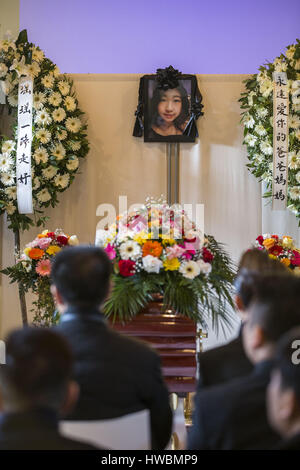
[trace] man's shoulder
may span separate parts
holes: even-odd
[[[200,354],[200,361],[206,362],[205,361],[209,362],[217,360],[221,357],[224,358],[224,356],[230,355],[234,353],[235,351],[239,350],[243,350],[242,342],[240,338],[236,338],[231,341],[223,345],[207,350]]]

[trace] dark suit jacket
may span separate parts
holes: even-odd
[[[145,344],[118,333],[109,327],[103,315],[97,311],[86,312],[67,313],[63,315],[57,330],[65,336],[71,345],[75,357],[74,378],[80,385],[80,396],[77,406],[69,419],[76,420],[109,419],[118,417],[145,409],[150,410],[152,444],[153,449],[163,449],[167,444],[170,438],[172,429],[172,413],[169,403],[168,391],[164,383],[161,372],[159,356]]]
[[[195,408],[193,426],[189,433],[188,444],[188,449],[272,449],[279,443],[279,437],[271,429],[267,420],[265,398],[266,388],[269,381],[271,366],[271,361],[263,361],[256,365],[251,374],[224,384],[208,388],[197,392],[195,400]]]
[[[208,386],[217,385],[248,374],[253,370],[253,366],[245,354],[242,339],[242,329],[241,329],[238,337],[225,345],[200,353],[199,358],[199,369],[198,390]]]
[[[94,446],[64,437],[58,433],[58,416],[50,409],[40,408],[34,410],[17,413],[5,413],[0,416],[0,449],[3,450],[97,450]]]

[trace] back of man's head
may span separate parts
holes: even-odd
[[[300,278],[295,276],[276,275],[270,276],[261,276],[256,279],[252,301],[249,310],[249,324],[259,326],[263,332],[266,340],[271,343],[276,343],[282,335],[300,324]]]
[[[49,407],[58,411],[64,401],[68,384],[72,374],[72,353],[65,339],[60,335],[52,330],[28,327],[23,329],[13,331],[6,340],[6,364],[0,366],[0,390],[3,409],[9,411],[21,411],[38,407]]]
[[[80,307],[99,306],[105,299],[109,290],[110,276],[112,267],[111,262],[105,252],[101,248],[90,246],[78,246],[66,248],[56,255],[52,264],[51,277],[54,284],[63,300],[66,304]]]

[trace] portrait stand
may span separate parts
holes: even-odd
[[[167,172],[167,201],[169,205],[175,204],[179,203],[179,187],[180,181],[179,176],[180,152],[180,143],[171,143],[167,142],[166,145]]]

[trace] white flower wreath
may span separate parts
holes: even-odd
[[[300,220],[300,42],[297,38],[296,44],[288,46],[286,52],[275,59],[273,63],[269,63],[259,68],[259,73],[244,81],[247,92],[242,93],[240,100],[242,110],[242,122],[244,126],[244,143],[247,147],[249,162],[247,166],[251,172],[258,178],[265,181],[267,185],[267,191],[263,196],[272,197],[273,149],[273,87],[272,72],[287,72],[289,92],[289,152],[288,191],[287,206]]]
[[[32,173],[33,203],[38,226],[44,221],[42,214],[44,208],[50,206],[54,207],[58,202],[58,194],[68,188],[73,181],[79,166],[79,159],[85,157],[89,149],[86,133],[87,126],[82,119],[84,114],[78,107],[78,102],[74,93],[72,80],[65,75],[61,75],[57,67],[52,61],[45,57],[43,51],[39,48],[28,42],[26,31],[22,31],[15,42],[7,39],[0,41],[0,83],[6,96],[6,101],[12,112],[16,113],[16,109],[18,102],[18,85],[20,77],[31,75],[34,79],[33,115],[32,166]],[[26,215],[19,214],[17,207],[16,194],[16,157],[17,125],[14,125],[14,139],[3,138],[0,142],[0,214],[6,211],[12,230],[27,229],[34,222]]]

